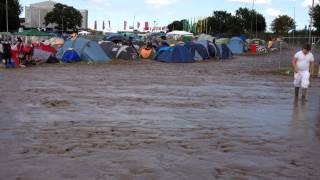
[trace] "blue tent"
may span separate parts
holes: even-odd
[[[77,52],[78,56],[82,59],[80,60],[90,61],[101,62],[105,61],[109,61],[112,59],[110,59],[99,45],[97,42],[91,41],[90,40],[78,37],[74,40],[69,40],[64,43],[63,47],[58,50],[57,54],[57,58],[61,61],[63,57],[66,52],[71,49]]]
[[[191,42],[187,42],[184,46],[191,52],[193,57],[194,57],[194,60],[201,60],[208,59],[209,57],[209,53],[205,46],[200,43]]]
[[[208,45],[208,49],[210,57],[215,58],[216,58],[220,59],[222,56],[222,54],[219,47],[216,43],[209,42]]]
[[[64,53],[62,58],[61,61],[64,62],[68,63],[77,62],[81,61],[81,59],[76,51],[72,49],[65,51],[65,53]]]
[[[245,43],[241,38],[237,37],[234,37],[230,39],[228,43],[228,47],[229,47],[233,54],[240,54],[244,53],[246,44]]]
[[[219,59],[231,59],[233,55],[231,51],[227,45],[223,44],[217,44],[217,46],[219,49],[220,54],[219,55]]]
[[[190,51],[185,47],[181,45],[175,45],[177,46],[169,47],[164,47],[160,49],[157,53],[154,58],[154,60],[162,62],[175,63],[190,63],[195,62],[193,57]]]

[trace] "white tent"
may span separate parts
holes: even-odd
[[[82,35],[87,35],[92,34],[90,32],[86,31],[82,31],[77,34]]]
[[[167,33],[167,35],[172,36],[193,36],[193,33],[188,32],[184,31],[174,31]]]

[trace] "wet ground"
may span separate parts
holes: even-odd
[[[290,179],[316,180],[320,179],[320,79],[313,79],[307,103],[293,102],[292,77],[274,75],[264,72],[278,68],[279,55],[275,54],[270,56],[252,57],[238,57],[232,60],[221,62],[207,62],[192,64],[167,64],[148,61],[131,63],[84,65],[48,65],[16,70],[8,70],[0,69],[0,179],[11,180],[68,180],[151,179],[180,180],[209,179]],[[290,58],[284,57],[280,66],[288,66]]]

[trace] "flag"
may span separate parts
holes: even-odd
[[[97,21],[95,19],[94,24],[94,30],[97,30]]]
[[[141,28],[140,27],[140,22],[137,22],[137,29]]]
[[[105,29],[105,21],[103,21],[102,28],[104,31]]]
[[[149,31],[149,22],[146,21],[145,24],[145,29],[144,27],[145,31]]]
[[[109,19],[108,22],[109,29],[111,29],[111,21]]]
[[[124,21],[124,30],[128,29],[127,28],[127,21]]]

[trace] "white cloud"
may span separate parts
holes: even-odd
[[[303,0],[302,5],[302,6],[307,7],[308,6],[312,6],[312,0]],[[319,4],[319,1],[318,0],[314,0],[316,6],[316,4]]]
[[[179,0],[145,0],[145,3],[149,5],[157,7],[161,7],[171,5],[177,2]]]
[[[228,1],[233,2],[248,3],[253,3],[253,1],[255,1],[256,4],[270,4],[272,0],[228,0]]]
[[[91,2],[101,5],[108,6],[111,4],[109,0],[91,0]]]
[[[271,8],[268,8],[266,11],[267,15],[271,16],[272,17],[276,17],[282,14],[279,10]]]

